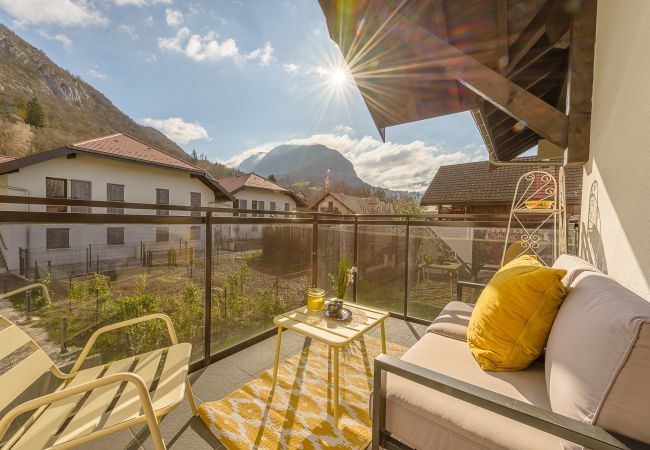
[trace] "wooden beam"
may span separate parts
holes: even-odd
[[[417,46],[417,51],[423,59],[433,64],[445,67],[449,74],[470,90],[512,117],[525,123],[532,130],[562,148],[567,146],[567,118],[565,114],[465,53],[441,39],[418,24],[402,16],[395,16],[394,25],[391,29],[395,36],[407,45]]]
[[[568,92],[568,147],[565,153],[565,165],[569,167],[579,167],[588,161],[590,140],[594,63],[594,53],[596,26],[597,0],[583,0],[579,10],[574,13],[571,26]]]

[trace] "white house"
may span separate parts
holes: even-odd
[[[222,178],[218,180],[219,184],[235,198],[237,207],[241,209],[250,209],[262,211],[271,211],[266,213],[251,213],[252,216],[272,216],[272,211],[293,211],[299,208],[307,207],[305,201],[292,190],[252,172],[240,175]],[[257,225],[239,225],[225,232],[231,234],[225,238],[255,239],[261,237],[261,227]],[[240,217],[247,217],[248,213],[241,213]]]
[[[358,197],[340,193],[327,192],[309,209],[324,213],[347,214],[394,214],[394,209],[392,203],[381,200],[376,197]]]
[[[121,133],[86,141],[16,159],[0,159],[0,194],[86,200],[204,206],[232,206],[233,198],[219,183],[200,168],[125,134]],[[0,225],[0,234],[4,243],[0,248],[3,254],[0,264],[13,271],[39,264],[41,268],[53,265],[61,271],[78,272],[78,265],[94,266],[100,262],[142,258],[143,249],[161,250],[188,246],[198,247],[205,234],[201,225],[87,225],[77,224],[37,225]],[[123,208],[92,208],[84,206],[17,205],[0,204],[0,216],[4,210],[77,213],[124,214]],[[147,214],[170,215],[168,210],[127,210],[127,214]],[[200,215],[200,212],[186,212],[172,211],[172,215]]]

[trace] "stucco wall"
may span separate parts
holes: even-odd
[[[650,300],[650,36],[650,2],[646,0],[600,0],[598,6],[592,124],[590,159],[584,169],[581,226],[582,231],[580,254],[620,281],[623,285]]]
[[[62,178],[67,180],[68,198],[71,194],[70,179],[91,181],[92,200],[107,201],[107,183],[124,184],[124,198],[125,202],[156,203],[156,188],[169,189],[169,204],[190,205],[190,192],[200,192],[202,206],[214,205],[214,192],[200,181],[183,172],[102,158],[79,155],[74,159],[57,158],[22,168],[18,172],[1,176],[2,183],[26,189],[31,197],[45,197],[46,177]],[[107,225],[0,225],[0,230],[9,248],[3,252],[11,271],[19,267],[19,248],[31,248],[32,262],[40,260],[41,268],[46,260],[56,264],[74,264],[85,261],[88,244],[93,245],[93,263],[98,255],[102,259],[113,259],[138,256],[140,241],[156,249],[185,247],[185,241],[190,240],[190,225],[169,226],[169,243],[156,243],[156,225],[125,225],[124,245],[107,246]],[[69,249],[46,249],[46,228],[69,228]],[[125,214],[156,214],[155,210],[125,210]],[[25,205],[0,205],[0,209],[27,210]],[[200,246],[205,234],[202,227],[199,241],[189,241],[189,246]],[[45,205],[30,205],[29,211],[45,211]],[[106,213],[106,208],[93,208],[93,213]],[[24,195],[20,191],[5,191],[9,195]],[[169,211],[174,215],[189,215],[189,212]],[[214,206],[232,206],[228,203]]]
[[[245,188],[233,194],[239,200],[247,200],[247,209],[252,209],[252,200],[265,201],[264,208],[266,210],[271,210],[270,202],[276,202],[276,210],[284,211],[284,203],[289,203],[289,210],[293,212],[296,208],[296,203],[291,197],[281,192],[272,191],[267,189]]]
[[[246,209],[252,209],[252,200],[264,201],[264,210],[271,210],[271,202],[276,202],[276,210],[285,211],[285,203],[289,203],[289,211],[296,211],[296,202],[288,195],[278,191],[272,191],[267,189],[245,188],[232,195],[239,200],[247,200]],[[241,239],[245,240],[252,239],[260,239],[262,236],[263,225],[233,225],[229,226],[221,226],[223,237],[227,239]]]
[[[319,202],[318,207],[319,212],[329,212],[329,202],[333,202],[333,209],[343,214],[349,214],[354,212],[340,202],[336,198],[331,195],[328,195]]]

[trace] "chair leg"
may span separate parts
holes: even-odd
[[[189,379],[187,376],[185,381],[186,387],[186,394],[187,394],[193,416],[197,416],[198,414],[198,410]]]

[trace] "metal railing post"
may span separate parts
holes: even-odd
[[[31,290],[30,290],[26,292],[25,302],[26,302],[25,308],[26,312],[26,322],[30,322],[32,318],[32,294]]]
[[[410,230],[410,217],[407,217],[406,220],[405,245],[405,255],[404,278],[404,299],[403,312],[405,320],[408,316],[408,301],[409,279],[408,281],[409,273],[409,264]]]
[[[212,212],[206,212],[205,219],[206,234],[205,243],[205,264],[204,297],[205,295],[204,304],[204,365],[206,366],[210,364],[211,348],[211,329],[212,319],[211,315],[212,301]]]
[[[313,226],[312,231],[312,262],[311,260],[312,278],[311,283],[312,287],[317,287],[318,283],[318,266],[319,244],[319,238],[318,217],[314,216]]]
[[[61,318],[61,344],[60,353],[64,355],[67,351],[67,345],[68,323],[68,318],[65,316]]]
[[[354,229],[353,242],[353,265],[357,268],[357,272],[354,278],[353,285],[353,302],[357,302],[357,286],[359,278],[360,273],[358,269],[359,250],[358,241],[359,241],[358,236],[359,225],[358,222],[358,217],[355,217]]]

